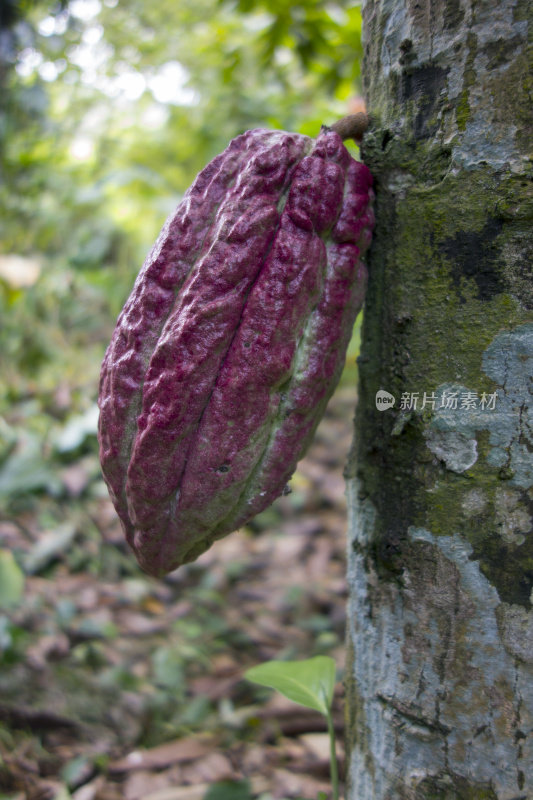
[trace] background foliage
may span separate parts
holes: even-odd
[[[277,0],[5,0],[0,5],[0,543],[0,692],[41,703],[43,697],[13,665],[26,663],[37,633],[27,621],[40,609],[42,630],[49,637],[70,629],[79,609],[68,575],[92,575],[100,581],[121,581],[121,591],[147,604],[147,589],[132,557],[102,535],[108,499],[99,471],[96,437],[98,377],[101,361],[116,319],[145,256],[164,221],[198,171],[236,135],[252,127],[280,128],[316,135],[321,125],[356,109],[361,48],[359,7],[346,0],[309,0],[292,4]],[[212,705],[201,696],[186,703],[185,676],[193,663],[208,672],[211,657],[231,646],[231,624],[213,612],[224,602],[207,575],[197,588],[187,577],[189,592],[197,591],[200,617],[181,622],[166,645],[158,644],[150,658],[147,695],[151,717],[139,736],[151,744],[197,724],[201,730]],[[103,653],[86,643],[95,635],[107,641],[117,637],[116,623],[81,620],[68,655],[80,670],[99,670]],[[113,656],[99,689],[104,706],[108,692],[139,690],[138,678]],[[323,652],[340,640],[328,638],[328,621],[314,615],[302,624]],[[72,697],[85,693],[90,708],[91,680],[73,678],[70,668],[55,675]],[[223,579],[232,587],[242,566],[237,558]],[[296,614],[307,614],[297,590],[292,602]],[[2,788],[2,705],[0,701],[0,797]],[[66,599],[46,592],[65,581]],[[299,507],[298,493],[284,502]],[[273,522],[268,513],[258,530]],[[286,657],[302,655],[289,647]],[[264,655],[280,655],[281,647]],[[181,642],[175,651],[173,635]]]
[[[316,135],[321,123],[346,113],[356,92],[360,49],[360,12],[351,2],[310,0],[293,5],[277,0],[227,0],[80,0],[58,3],[11,0],[3,9],[1,22],[0,193],[0,365],[3,377],[0,398],[0,497],[9,505],[30,490],[60,491],[53,464],[86,446],[94,453],[95,407],[99,365],[115,320],[146,253],[166,217],[199,170],[237,134],[250,127],[274,127]]]
[[[0,221],[0,301],[1,305],[0,362],[2,373],[0,462],[7,460],[22,424],[26,436],[50,437],[49,446],[72,413],[87,413],[94,402],[99,364],[112,327],[142,261],[163,222],[197,172],[237,134],[250,127],[272,127],[316,134],[321,124],[345,114],[356,91],[360,49],[360,9],[349,2],[310,0],[292,5],[278,0],[179,0],[80,0],[58,3],[12,0],[2,6],[0,49]],[[39,469],[20,489],[55,484]],[[11,498],[12,482],[4,475],[0,490]]]

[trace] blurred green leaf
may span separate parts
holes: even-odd
[[[34,574],[39,572],[53,560],[65,553],[72,543],[76,533],[76,528],[68,522],[66,524],[42,535],[36,543],[26,555],[24,564],[27,573]]]
[[[204,800],[253,800],[253,796],[251,793],[251,788],[249,782],[245,780],[243,781],[224,781],[213,784],[208,790],[204,796]]]
[[[70,418],[65,426],[55,438],[55,446],[58,452],[65,453],[75,450],[84,442],[87,437],[95,437],[97,432],[99,411],[95,403],[84,414],[75,416]]]
[[[184,682],[184,678],[183,661],[179,652],[175,648],[161,647],[155,651],[153,658],[154,682],[160,687],[173,690],[183,686]]]
[[[26,434],[21,436],[16,447],[5,461],[0,469],[0,496],[5,498],[38,490],[46,490],[53,494],[58,494],[62,488],[62,484],[54,472],[51,464],[43,458],[41,450],[41,443],[37,436]]]
[[[91,775],[92,765],[89,759],[84,756],[77,756],[68,761],[61,770],[61,777],[70,788],[75,787],[84,782],[87,777]]]
[[[24,591],[24,575],[14,558],[11,552],[4,550],[0,550],[0,608],[6,609],[15,607],[19,603]]]

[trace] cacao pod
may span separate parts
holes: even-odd
[[[364,298],[367,271],[360,257],[369,244],[373,225],[371,173],[351,157],[335,129],[323,128],[316,139],[293,133],[251,130],[238,137],[200,173],[164,226],[137,279],[118,321],[101,369],[99,437],[102,471],[127,538],[143,570],[158,577],[199,556],[216,540],[243,525],[280,495],[307,447],[341,374],[353,324]]]

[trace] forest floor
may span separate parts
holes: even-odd
[[[310,450],[291,481],[291,491],[244,529],[217,543],[196,562],[159,581],[142,574],[128,549],[99,473],[95,452],[73,460],[62,469],[63,499],[41,493],[34,502],[0,518],[0,542],[24,567],[24,593],[18,604],[0,617],[0,797],[15,800],[183,800],[315,798],[320,790],[330,797],[328,737],[324,718],[242,678],[246,668],[271,659],[302,659],[324,653],[336,659],[339,680],[333,706],[341,776],[344,770],[342,687],[346,593],[345,573],[346,521],[343,470],[351,440],[355,390],[343,387],[334,396]]]

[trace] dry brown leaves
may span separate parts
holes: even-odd
[[[293,704],[278,695],[258,692],[242,678],[245,668],[272,658],[306,658],[320,651],[333,656],[342,670],[345,604],[345,504],[342,471],[350,444],[354,399],[351,389],[336,393],[311,449],[292,481],[293,494],[283,497],[248,530],[241,531],[218,543],[195,564],[183,568],[160,582],[137,573],[107,577],[99,571],[72,572],[56,553],[57,564],[51,572],[27,577],[24,604],[10,615],[25,644],[24,652],[0,678],[0,794],[15,800],[119,800],[201,800],[215,781],[248,779],[255,797],[268,793],[272,798],[313,797],[329,788],[329,756],[325,722],[321,715]],[[99,528],[105,547],[102,558],[113,549],[129,565],[131,561],[110,503],[101,493],[86,503],[76,522],[78,531],[88,517]],[[40,533],[36,520],[28,515],[0,523],[2,546],[29,553]],[[342,691],[339,685],[334,712],[342,769]],[[82,468],[69,472],[72,496],[83,491]],[[202,702],[210,711],[203,717],[185,719]],[[168,710],[159,706],[168,698]]]

